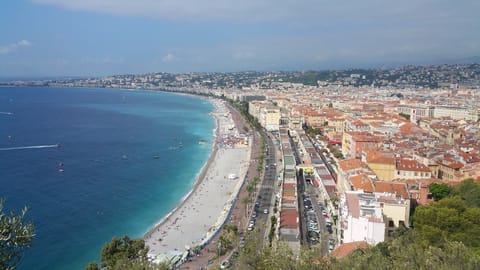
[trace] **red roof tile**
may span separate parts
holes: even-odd
[[[410,171],[430,172],[431,172],[429,168],[415,160],[409,159],[402,159],[404,158],[397,160],[396,166],[397,170]]]
[[[357,242],[344,243],[337,247],[330,255],[340,259],[346,256],[354,251],[358,249],[365,249],[370,248],[370,245],[366,244],[368,243],[364,241],[355,241]]]
[[[342,160],[338,162],[338,164],[343,171],[347,171],[351,170],[358,169],[362,168],[362,163],[360,160],[356,159],[348,159],[346,160]]]
[[[293,209],[282,209],[280,213],[280,227],[283,228],[298,228],[298,222],[297,224],[298,216],[298,211]]]
[[[382,192],[396,194],[401,197],[405,199],[409,199],[409,194],[407,189],[407,185],[404,183],[400,183],[381,181],[376,181],[375,184],[375,192],[377,192],[384,193]]]
[[[374,187],[372,182],[370,178],[363,174],[361,174],[359,175],[353,176],[349,178],[349,180],[354,188],[354,190],[362,190],[365,192],[369,193],[373,193],[374,191]]]

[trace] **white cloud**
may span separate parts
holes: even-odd
[[[233,58],[236,60],[250,60],[254,58],[255,56],[255,54],[253,52],[249,51],[238,51],[233,54]]]
[[[15,44],[18,46],[29,46],[32,44],[28,41],[26,40],[22,40],[18,42]]]
[[[14,52],[17,48],[22,47],[26,47],[31,46],[31,42],[30,42],[26,40],[23,40],[3,46],[0,46],[0,54],[8,54]]]
[[[289,14],[290,9],[284,6],[299,6],[287,1],[280,3],[270,0],[209,0],[205,1],[191,0],[104,0],[100,1],[96,0],[32,0],[33,2],[41,4],[47,4],[73,10],[107,13],[119,15],[138,16],[177,20],[178,19],[195,21],[200,20],[253,21],[262,21],[271,19],[273,17],[285,17],[284,15]]]
[[[339,21],[355,23],[358,18],[370,22],[381,24],[392,18],[398,18],[402,24],[413,20],[423,22],[427,20],[456,20],[463,19],[478,21],[477,12],[480,7],[479,1],[475,0],[454,1],[448,0],[405,0],[395,3],[393,8],[391,1],[377,0],[348,1],[314,0],[207,0],[202,1],[196,0],[65,0],[30,0],[36,3],[56,6],[72,10],[106,13],[118,15],[139,16],[174,20],[203,21],[223,21],[248,23],[253,22],[278,22],[308,24],[314,22],[321,22],[331,25],[330,20],[334,24]]]
[[[162,58],[162,62],[174,62],[178,60],[178,58],[174,55],[170,53],[169,53]]]

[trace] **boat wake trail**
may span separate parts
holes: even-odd
[[[0,112],[0,114],[9,115],[13,115],[13,113],[9,112]]]
[[[58,148],[61,146],[58,144],[55,144],[51,145],[45,145],[27,146],[14,147],[4,148],[0,148],[0,151],[20,150],[27,149],[34,149],[51,148]]]

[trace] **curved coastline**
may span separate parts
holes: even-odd
[[[188,250],[200,247],[208,243],[221,227],[227,218],[244,180],[250,161],[251,144],[245,146],[235,141],[239,133],[234,127],[232,131],[231,125],[235,126],[229,109],[223,101],[209,99],[216,109],[211,113],[215,119],[216,125],[211,155],[199,174],[190,192],[186,194],[181,202],[142,237],[150,250],[148,256],[155,261],[168,261],[177,256],[177,259]],[[208,192],[215,193],[212,197]]]
[[[200,170],[197,174],[196,179],[192,186],[192,188],[187,194],[183,196],[179,203],[170,211],[158,222],[144,234],[143,239],[151,237],[154,232],[160,227],[166,223],[172,215],[180,209],[187,201],[198,188],[206,174],[217,152],[217,148],[218,144],[217,138],[219,137],[219,121],[215,114],[212,114],[214,118],[215,122],[215,126],[213,134],[212,150],[210,152],[209,157]],[[212,101],[207,99],[214,107],[214,113],[218,110],[217,104]]]

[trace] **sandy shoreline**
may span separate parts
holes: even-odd
[[[216,110],[212,113],[216,121],[216,135],[211,155],[198,177],[190,193],[185,196],[184,200],[151,230],[145,234],[144,239],[150,250],[148,257],[161,261],[183,254],[187,248],[193,248],[205,244],[214,234],[223,223],[229,212],[233,202],[242,185],[250,160],[250,146],[243,145],[243,139],[234,138],[239,132],[233,128],[234,124],[228,109],[222,100],[212,100]]]

